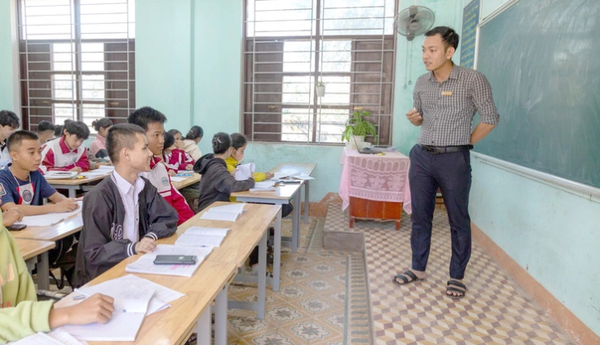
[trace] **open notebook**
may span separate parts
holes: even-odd
[[[52,331],[48,333],[44,333],[40,332],[34,334],[15,342],[10,342],[9,345],[76,345],[87,344],[87,342],[81,341],[75,338],[71,335],[63,330],[59,328]]]
[[[230,228],[214,228],[194,227],[190,227],[180,236],[174,244],[179,246],[198,247],[216,247],[220,246],[222,242],[225,238]]]
[[[136,261],[127,265],[126,268],[126,272],[133,273],[141,273],[165,275],[186,276],[191,277],[203,261],[210,253],[212,251],[212,247],[187,247],[171,245],[158,245],[156,250],[153,252],[144,254]],[[154,261],[157,255],[195,255],[197,258],[196,263],[192,265],[183,265],[179,264],[171,265],[155,265]]]
[[[59,213],[53,213],[41,215],[31,216],[26,216],[19,222],[28,226],[51,226],[59,223],[65,220],[74,216],[81,217],[81,213],[83,201],[77,201],[79,207],[75,210],[71,212]]]
[[[244,204],[238,203],[223,206],[211,207],[202,215],[200,219],[208,220],[231,221],[236,221],[241,214],[243,213],[244,209]]]

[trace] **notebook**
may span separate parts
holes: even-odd
[[[275,191],[276,189],[273,185],[273,181],[263,181],[261,182],[256,182],[254,187],[249,190],[253,192],[260,191]]]
[[[31,335],[18,341],[8,343],[11,345],[76,345],[87,344],[87,342],[81,341],[75,338],[71,335],[63,330],[59,328],[47,333],[38,332],[38,333]]]
[[[150,301],[156,292],[151,289],[140,289],[136,286],[130,285],[113,292],[114,303],[115,309],[111,319],[105,324],[71,325],[60,327],[65,331],[80,340],[93,341],[134,341],[145,317]],[[78,291],[83,294],[83,289]]]
[[[235,179],[238,180],[246,180],[253,176],[253,174],[255,170],[255,163],[249,163],[245,164],[239,165],[236,167],[237,171],[235,173]]]
[[[175,245],[194,247],[204,247],[209,246],[216,247],[220,246],[222,242],[225,238],[230,228],[211,228],[195,227],[191,227],[186,230],[184,234],[180,236],[175,243]]]
[[[19,222],[28,226],[52,226],[57,224],[65,220],[74,216],[81,217],[81,213],[83,201],[77,201],[79,207],[75,210],[70,212],[60,213],[53,213],[41,215],[31,216],[26,216]]]
[[[201,217],[200,219],[208,220],[229,221],[236,221],[243,212],[244,204],[238,203],[228,205],[209,208]]]
[[[126,272],[133,273],[142,273],[164,275],[186,276],[191,277],[198,268],[204,259],[209,255],[212,250],[212,247],[187,247],[171,245],[158,245],[156,250],[153,252],[144,254],[136,261],[127,265],[126,268]],[[197,258],[196,263],[192,265],[182,265],[178,264],[174,265],[155,265],[154,261],[157,255],[195,255]]]

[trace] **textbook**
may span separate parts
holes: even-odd
[[[74,216],[81,217],[81,213],[83,201],[77,201],[79,207],[75,210],[70,212],[60,213],[51,213],[42,215],[30,216],[26,216],[19,222],[28,226],[52,226],[57,224],[65,220]]]
[[[253,176],[253,174],[255,170],[255,163],[249,163],[245,164],[239,165],[236,167],[237,171],[235,173],[235,179],[238,180],[246,180]]]
[[[206,246],[216,247],[220,246],[222,242],[225,238],[230,228],[214,228],[194,227],[190,227],[180,236],[175,243],[175,245],[185,246],[192,247],[208,247]]]
[[[114,303],[115,309],[111,319],[105,324],[94,323],[86,325],[68,325],[60,328],[80,340],[93,341],[134,341],[145,317],[150,301],[155,294],[155,290],[149,289],[140,289],[135,286],[131,285],[129,286],[124,286],[108,295],[114,298]],[[82,290],[75,291],[88,297],[92,295]]]
[[[240,203],[237,203],[228,205],[209,208],[201,217],[200,219],[208,220],[231,221],[236,221],[243,212],[244,204]]]
[[[125,271],[131,273],[141,273],[165,275],[186,276],[191,277],[203,261],[210,253],[212,251],[212,247],[187,247],[172,245],[158,245],[156,250],[153,252],[144,254],[136,261],[127,265]],[[154,261],[157,255],[195,255],[197,258],[196,263],[192,265],[183,265],[179,264],[169,265],[155,265]]]

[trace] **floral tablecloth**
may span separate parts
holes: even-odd
[[[356,150],[351,150],[344,148],[340,162],[343,166],[342,175],[339,190],[339,194],[343,201],[342,209],[346,209],[349,205],[350,197],[355,197],[370,200],[392,202],[403,202],[403,208],[408,214],[412,213],[410,190],[408,180],[409,158],[398,152],[387,152],[382,156],[371,154],[361,154]]]

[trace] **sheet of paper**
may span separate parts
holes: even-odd
[[[87,342],[82,341],[78,340],[72,336],[68,333],[61,329],[56,329],[48,333],[43,333],[41,332],[31,335],[16,342],[10,342],[9,345],[79,345],[83,344],[87,345]]]
[[[92,178],[100,176],[105,176],[111,173],[107,170],[95,170],[93,171],[83,172],[79,175],[89,178]]]
[[[200,265],[206,256],[208,256],[212,250],[212,247],[186,247],[170,245],[158,245],[156,250],[154,252],[145,254],[136,261],[126,266],[126,272],[135,273],[143,273],[165,275],[171,275],[191,277]],[[197,255],[197,262],[193,265],[155,265],[154,261],[157,255]]]
[[[151,300],[155,292],[154,290],[148,289],[140,289],[135,286],[123,287],[114,300],[114,304],[116,308],[121,309],[125,312],[132,313],[142,313],[146,314],[150,300]]]
[[[189,234],[186,232],[178,238],[175,244],[179,246],[194,247],[202,247],[209,246],[216,247],[220,246],[225,237],[224,235],[199,235]]]
[[[27,216],[25,217],[18,223],[22,223],[28,226],[49,226],[54,225],[74,216],[78,216],[81,217],[81,213],[83,202],[78,200],[79,207],[75,210],[71,212],[59,213],[52,213],[43,215],[31,216]]]
[[[131,274],[117,278],[92,286],[81,288],[81,290],[88,294],[102,293],[110,296],[114,298],[122,288],[124,286],[134,286],[138,289],[142,290],[155,291],[153,297],[150,301],[146,315],[150,315],[156,312],[164,309],[170,307],[169,303],[184,296],[184,294],[148,280]]]
[[[273,182],[271,181],[264,181],[260,182],[256,182],[254,187],[249,190],[251,191],[274,191],[277,189],[273,186]]]
[[[207,213],[212,212],[217,212],[224,213],[222,212],[241,214],[244,210],[244,208],[245,204],[241,203],[233,203],[231,204],[222,206],[212,207],[207,210]]]
[[[255,170],[255,163],[249,163],[245,164],[239,165],[236,168],[237,170],[235,174],[235,179],[238,180],[246,180],[251,177],[252,177]]]
[[[174,182],[181,182],[185,180],[190,177],[176,176],[171,176],[171,181]]]
[[[110,165],[101,165],[103,166],[99,166],[98,169],[95,170],[99,171],[105,171],[110,172],[114,171],[114,166]]]
[[[236,213],[226,212],[210,212],[206,211],[200,218],[200,219],[207,220],[228,221],[235,222],[239,216],[240,215]]]
[[[309,175],[305,174],[301,174],[294,176],[295,179],[304,180],[314,180],[314,178]]]
[[[209,228],[194,226],[192,226],[185,231],[185,234],[202,235],[215,235],[226,236],[230,228]]]
[[[96,323],[85,325],[70,325],[61,327],[62,330],[70,334],[79,340],[94,341],[134,341],[145,317],[145,313],[125,313],[115,308],[111,319],[105,324],[100,324]]]
[[[283,170],[274,173],[274,179],[282,179],[299,175],[299,172],[292,170]]]

